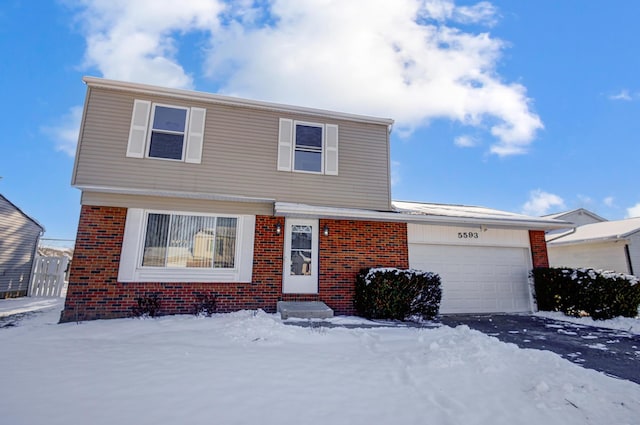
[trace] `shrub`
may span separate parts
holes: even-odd
[[[440,278],[437,274],[415,270],[406,270],[391,268],[367,268],[360,270],[357,276],[354,306],[360,315],[367,318],[404,320],[414,316],[423,319],[431,319],[436,316],[438,312],[442,294]]]
[[[209,317],[216,312],[216,295],[212,293],[213,294],[196,294],[196,301],[193,306],[193,311],[194,315],[199,316],[204,316]]]
[[[537,268],[532,271],[535,287],[536,299],[539,310],[559,311],[572,316],[587,314],[596,320],[608,319],[619,316],[632,317],[637,316],[640,303],[640,286],[638,277],[613,272],[589,269],[553,268]]]
[[[152,294],[144,297],[140,297],[136,298],[137,305],[132,307],[132,315],[135,317],[157,317],[160,313],[161,303],[159,299],[157,294]]]

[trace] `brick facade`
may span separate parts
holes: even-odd
[[[150,283],[118,282],[117,277],[126,217],[127,208],[88,206],[84,205],[81,212],[65,307],[61,317],[61,322],[126,317],[131,315],[132,308],[137,305],[136,298],[158,295],[161,301],[161,314],[190,314],[199,296],[215,294],[219,312],[261,308],[268,312],[274,312],[278,300],[324,301],[338,314],[354,314],[353,302],[356,274],[363,267],[386,267],[409,268],[406,223],[320,219],[319,252],[319,292],[312,295],[282,294],[284,234],[284,217],[256,216],[252,283],[213,282],[209,283]],[[533,267],[548,267],[548,260],[544,231],[529,231]],[[278,223],[283,230],[280,235],[275,234]],[[329,233],[326,237],[321,230],[328,226]]]
[[[548,257],[547,246],[545,238],[545,231],[537,231],[529,230],[529,236],[531,249],[532,259],[532,263],[534,268],[541,267],[549,267],[549,262]]]
[[[199,295],[216,294],[218,311],[223,312],[260,308],[273,313],[278,300],[320,300],[326,302],[338,314],[353,314],[353,298],[356,273],[364,266],[408,267],[406,224],[341,220],[320,220],[320,227],[329,226],[329,236],[320,235],[319,245],[320,259],[319,295],[302,295],[282,294],[284,231],[278,236],[275,230],[278,223],[284,228],[284,217],[256,216],[252,283],[213,282],[209,283],[150,283],[118,282],[117,277],[126,217],[126,208],[86,206],[82,208],[65,307],[61,317],[61,322],[128,317],[138,298],[157,294],[161,300],[161,314],[190,314]]]

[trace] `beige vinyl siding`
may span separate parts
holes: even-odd
[[[6,292],[27,291],[29,286],[33,260],[38,239],[42,228],[26,216],[12,204],[0,195],[0,298]]]
[[[617,242],[608,242],[588,244],[562,245],[556,246],[552,245],[548,245],[548,254],[551,267],[578,267],[611,270],[621,273],[629,273],[625,250],[624,249],[625,241],[619,241]]]
[[[640,277],[640,231],[629,236],[629,255],[634,275]]]
[[[130,195],[84,191],[80,202],[84,205],[148,209],[153,210],[183,211],[188,212],[226,214],[273,215],[273,204],[261,202],[240,202],[182,198],[159,196],[152,196]]]
[[[160,96],[152,97],[95,87],[89,89],[87,106],[73,184],[80,186],[95,186],[174,191],[274,199],[278,201],[330,206],[382,210],[390,210],[388,131],[387,125],[356,122],[337,119],[322,121],[319,117],[202,102],[192,102]],[[193,164],[169,160],[126,158],[126,151],[133,103],[136,98],[170,105],[207,108],[202,164]],[[339,176],[277,171],[278,127],[280,118],[339,125]]]

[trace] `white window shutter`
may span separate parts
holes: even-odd
[[[204,136],[204,132],[206,113],[206,109],[202,108],[191,107],[190,114],[187,145],[186,147],[185,162],[190,163],[201,163]]]
[[[326,134],[325,137],[325,174],[330,175],[338,175],[338,125],[328,124],[325,127]]]
[[[151,101],[139,100],[134,100],[134,105],[132,114],[130,131],[126,155],[128,157],[143,158],[145,154],[145,150],[151,105]]]
[[[144,231],[144,212],[142,209],[128,208],[122,245],[119,265],[118,278],[118,282],[131,282],[136,280],[136,270],[140,260],[138,253],[142,251],[139,245],[143,243],[142,235]]]
[[[290,119],[285,119],[281,118],[279,124],[278,153],[277,171],[291,171],[292,167],[293,139],[293,121]]]

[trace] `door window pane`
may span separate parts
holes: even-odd
[[[291,239],[291,275],[311,275],[312,273],[311,267],[312,257],[312,226],[301,226],[295,225],[292,226]]]

